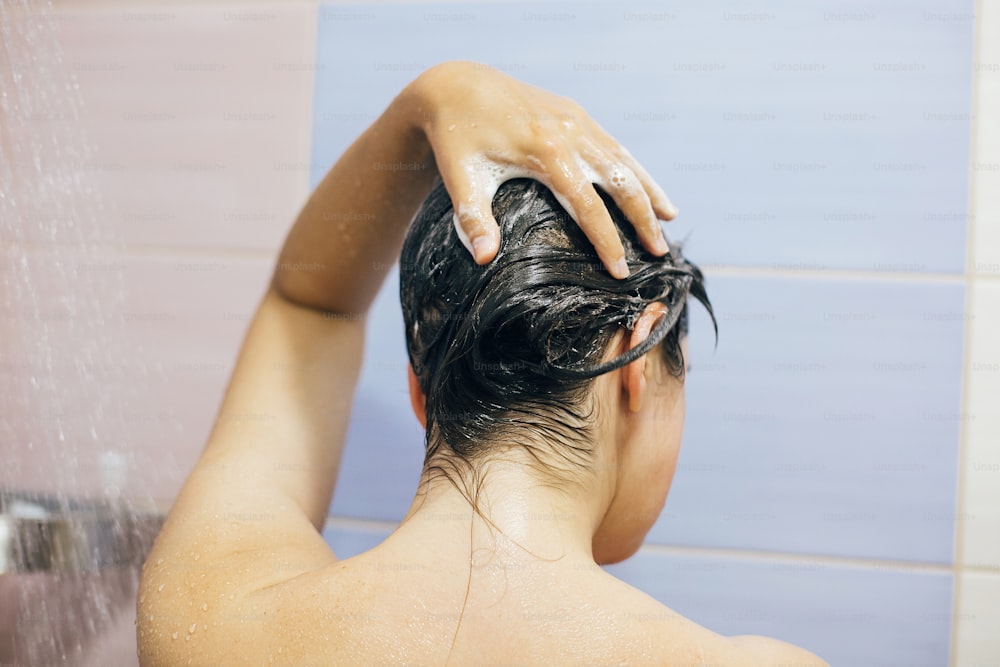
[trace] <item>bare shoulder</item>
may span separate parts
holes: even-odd
[[[747,635],[727,638],[734,650],[735,656],[743,660],[740,664],[764,667],[778,666],[787,667],[829,667],[828,663],[809,651],[785,642],[768,637]]]
[[[756,667],[830,667],[827,663],[807,650],[779,640],[761,636],[740,636],[728,637],[715,632],[687,618],[644,593],[619,581],[622,586],[619,599],[624,611],[618,615],[625,623],[625,627],[619,627],[619,635],[628,638],[635,650],[632,655],[642,663],[659,664],[695,665],[705,664]]]

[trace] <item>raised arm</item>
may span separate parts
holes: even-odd
[[[318,187],[290,233],[276,273],[276,286],[286,298],[309,306],[336,312],[362,312],[368,307],[389,266],[395,261],[409,220],[439,172],[461,217],[457,223],[480,264],[492,259],[499,245],[498,230],[491,211],[492,197],[503,180],[526,175],[548,184],[591,238],[610,271],[624,278],[623,251],[609,216],[591,183],[598,183],[613,196],[639,230],[649,250],[662,254],[666,251],[656,218],[671,219],[676,211],[660,189],[627,152],[608,136],[574,102],[516,81],[484,66],[468,63],[448,63],[425,72],[396,98],[387,111],[351,146]]]
[[[443,179],[458,212],[457,226],[480,264],[494,258],[499,232],[491,212],[492,197],[502,180],[525,175],[547,183],[579,222],[614,275],[624,276],[621,243],[593,182],[615,197],[652,253],[666,252],[657,218],[670,219],[676,210],[638,164],[573,102],[516,81],[496,71],[470,63],[450,63],[430,69],[409,85],[339,159],[303,207],[280,255],[271,286],[252,321],[207,446],[178,497],[143,571],[139,608],[140,652],[146,662],[156,662],[162,636],[174,632],[152,618],[191,618],[201,606],[216,605],[327,565],[336,560],[319,535],[332,495],[362,356],[364,317],[390,266],[396,261],[410,219],[438,176]],[[162,591],[197,589],[198,595],[164,595]]]

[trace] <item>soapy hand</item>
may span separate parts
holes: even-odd
[[[658,219],[672,220],[678,211],[645,170],[574,101],[518,81],[484,65],[454,61],[429,69],[407,88],[415,104],[419,127],[430,143],[439,172],[455,208],[455,225],[461,239],[480,265],[493,260],[499,247],[499,228],[492,214],[492,199],[502,182],[518,177],[534,178],[548,187],[594,245],[598,254],[613,277],[624,278],[629,274],[618,232],[594,184],[611,196],[636,229],[641,242],[652,254],[663,255],[668,251]]]

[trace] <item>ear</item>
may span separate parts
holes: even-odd
[[[411,403],[412,408],[416,417],[423,427],[426,429],[426,399],[425,395],[420,387],[419,382],[410,364],[407,365],[408,377],[408,385]]]
[[[643,397],[646,389],[645,371],[647,354],[640,357],[623,368],[622,380],[623,386],[629,397],[629,408],[631,412],[636,413],[641,409]],[[659,319],[665,315],[667,311],[666,307],[661,302],[653,302],[647,306],[639,317],[635,324],[628,343],[629,349],[633,349],[646,340]]]

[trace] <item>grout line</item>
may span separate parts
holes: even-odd
[[[965,522],[966,510],[966,466],[968,462],[968,426],[965,419],[959,419],[959,426],[956,477],[955,520],[953,560],[953,573],[952,615],[950,633],[951,640],[949,665],[957,665],[957,640],[961,614],[961,573],[966,572],[990,571],[988,568],[972,567],[964,567],[964,550],[963,546],[966,530]],[[967,317],[964,323],[962,365],[962,381],[960,389],[959,415],[965,414],[969,403],[969,394],[971,382],[969,369],[971,350],[971,323]],[[965,302],[965,313],[971,312],[974,290],[974,280],[969,280],[966,285]],[[968,233],[968,252],[972,251],[971,243],[973,234],[971,224]],[[972,190],[972,182],[970,178],[970,190]],[[974,153],[974,146],[970,153]]]
[[[820,279],[829,280],[887,282],[946,283],[962,283],[965,279],[965,273],[937,273],[912,271],[891,271],[841,269],[814,267],[761,267],[701,264],[702,268],[708,276],[740,276],[774,278]],[[995,275],[1000,279],[1000,274]]]
[[[302,146],[307,164],[311,166],[304,171],[302,185],[303,196],[299,208],[300,212],[311,195],[312,168],[314,153],[314,142],[313,131],[315,124],[316,91],[318,86],[321,69],[318,65],[320,36],[320,16],[322,3],[318,0],[313,0],[311,15],[312,20],[310,49],[311,55],[306,61],[316,63],[311,80],[311,84],[306,92],[305,117],[300,139],[304,142]],[[289,231],[298,218],[298,211],[289,225]]]
[[[708,558],[737,559],[775,563],[782,563],[809,569],[820,569],[829,567],[854,568],[945,574],[952,573],[952,565],[909,561],[887,560],[857,557],[767,551],[763,550],[732,549],[713,547],[698,547],[675,545],[644,544],[638,552],[668,555],[699,556]]]
[[[146,256],[160,256],[164,255],[194,257],[210,259],[224,258],[233,259],[257,259],[276,260],[280,249],[255,248],[215,247],[181,246],[141,245],[125,245],[124,254],[137,257]]]
[[[966,250],[965,313],[971,314],[976,286],[972,271],[975,252],[976,193],[978,186],[978,173],[974,167],[979,152],[978,139],[981,114],[977,113],[980,100],[982,78],[974,66],[979,62],[983,39],[983,0],[973,0],[974,14],[972,41],[971,106],[972,117],[969,130],[969,156],[967,205]],[[952,563],[953,577],[952,610],[950,634],[949,666],[958,665],[958,640],[960,627],[963,571],[976,572],[982,568],[964,568],[964,554],[966,494],[966,467],[968,460],[968,426],[963,418],[959,423],[956,480],[954,547]],[[969,370],[971,351],[971,320],[967,317],[964,322],[962,364],[962,379],[959,402],[959,415],[964,414],[968,407],[971,382]]]
[[[957,574],[969,574],[990,575],[1000,577],[1000,568],[996,565],[973,565],[965,564],[956,569]]]
[[[0,246],[0,253],[15,252],[19,251],[31,254],[58,253],[63,254],[77,252],[90,256],[113,257],[179,257],[209,259],[261,259],[271,261],[276,261],[279,249],[193,246],[176,246],[110,243],[95,243],[87,245],[30,243],[5,243]]]
[[[56,10],[64,13],[73,12],[103,11],[123,9],[135,11],[144,11],[154,8],[158,10],[177,9],[196,9],[201,7],[228,8],[247,5],[251,6],[272,5],[278,4],[284,6],[313,4],[317,0],[283,0],[277,4],[272,0],[212,0],[208,2],[201,0],[173,0],[169,3],[150,4],[138,3],[133,0],[91,0],[87,2],[70,2],[66,0],[54,0],[53,5]]]
[[[802,566],[807,564],[816,567],[862,568],[903,572],[946,574],[952,573],[954,569],[950,564],[931,563],[837,556],[712,547],[698,547],[674,545],[664,545],[645,543],[637,553],[668,555],[698,556],[707,558],[740,559],[762,562],[783,563]],[[356,530],[374,532],[392,532],[399,524],[394,521],[358,518],[335,515],[328,515],[325,528]],[[986,567],[978,567],[965,570],[1000,575],[1000,570]]]
[[[1000,281],[1000,273],[974,273],[960,274],[813,268],[784,268],[702,264],[703,271],[710,276],[771,278],[776,279],[797,279],[913,283],[938,283],[961,284],[969,278],[986,281]],[[0,243],[0,253],[21,251],[35,253],[76,251],[93,255],[136,257],[160,257],[165,256],[210,259],[242,259],[276,261],[281,248],[244,248],[221,246],[176,246],[155,244],[97,243],[81,246],[73,244],[21,243]]]

